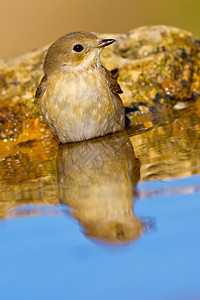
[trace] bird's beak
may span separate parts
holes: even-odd
[[[102,48],[107,46],[115,42],[117,40],[111,39],[102,39],[104,40],[100,40],[96,47],[97,48]]]

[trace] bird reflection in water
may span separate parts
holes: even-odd
[[[140,237],[143,231],[148,225],[136,217],[133,210],[133,198],[136,192],[135,188],[140,176],[140,165],[139,161],[135,156],[132,144],[126,132],[122,132],[95,139],[72,144],[59,145],[57,161],[59,194],[59,198],[60,202],[65,204],[69,207],[70,215],[79,221],[83,228],[85,235],[91,238],[110,243],[122,243],[132,241]]]

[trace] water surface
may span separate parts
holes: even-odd
[[[143,300],[150,299],[158,300],[185,299],[195,300],[200,299],[200,243],[199,239],[200,229],[199,217],[200,213],[200,125],[200,114],[198,102],[181,111],[170,111],[168,118],[156,121],[139,130],[133,128],[128,131],[89,141],[65,145],[50,144],[46,139],[19,144],[0,153],[0,218],[1,263],[0,282],[2,299],[133,299]]]

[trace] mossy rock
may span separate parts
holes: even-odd
[[[137,118],[134,114],[133,122],[137,125],[144,119],[138,118],[138,112],[142,114],[149,114],[146,120],[159,112],[164,110],[178,101],[185,101],[195,98],[200,92],[200,41],[187,31],[167,26],[147,26],[135,29],[125,34],[100,34],[103,38],[112,37],[118,41],[111,46],[104,49],[102,53],[102,64],[111,70],[115,70],[118,75],[118,80],[123,90],[122,99],[125,105],[130,108],[129,112],[137,111]],[[0,141],[16,143],[47,137],[52,137],[38,113],[34,95],[39,82],[43,74],[42,67],[46,51],[48,47],[43,48],[26,54],[16,58],[0,59]]]

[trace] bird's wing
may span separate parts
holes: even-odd
[[[45,75],[44,74],[43,78],[42,78],[40,83],[36,91],[35,98],[39,98],[40,97],[44,94],[46,90],[47,80],[47,76]]]
[[[102,66],[104,70],[108,85],[112,92],[116,94],[122,94],[123,92],[119,84],[115,79],[111,72]]]

